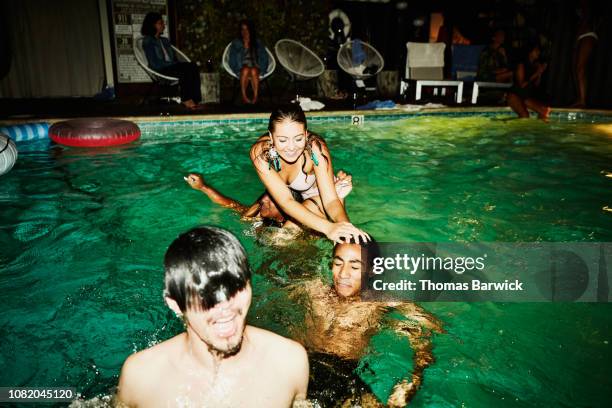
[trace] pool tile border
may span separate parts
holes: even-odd
[[[350,121],[356,115],[363,115],[366,121],[381,121],[440,116],[447,117],[458,117],[481,116],[489,117],[498,116],[513,116],[512,111],[507,107],[469,107],[465,108],[424,108],[417,111],[409,111],[398,109],[384,110],[311,112],[307,112],[308,122],[315,123]],[[117,119],[131,120],[136,123],[144,130],[160,126],[166,128],[177,126],[190,127],[196,126],[266,124],[269,117],[269,113],[243,113],[241,114],[213,115],[179,116],[136,117],[117,117]],[[563,108],[556,108],[551,113],[551,120],[562,120],[566,121],[587,120],[593,123],[599,121],[612,122],[612,110],[579,110]],[[26,124],[46,124],[51,125],[56,122],[68,119],[58,118],[46,120],[16,120],[0,121],[0,126],[12,126]]]

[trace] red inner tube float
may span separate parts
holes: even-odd
[[[63,145],[79,147],[100,147],[120,145],[130,143],[138,139],[141,134],[139,127],[134,123],[129,121],[116,119],[100,118],[84,118],[64,121],[55,123],[49,130],[49,136],[55,142]]]

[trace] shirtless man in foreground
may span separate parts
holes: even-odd
[[[365,244],[337,244],[334,248],[332,264],[333,287],[326,285],[319,279],[300,283],[292,293],[298,295],[305,292],[310,301],[305,332],[296,335],[310,351],[335,355],[345,360],[359,361],[371,338],[381,327],[384,315],[394,310],[400,312],[407,319],[395,322],[394,328],[397,333],[406,337],[414,353],[413,372],[407,374],[406,379],[396,384],[386,403],[389,407],[404,407],[415,394],[422,383],[425,368],[434,361],[431,338],[433,332],[443,333],[442,322],[412,302],[381,302],[361,301],[359,297],[362,283],[362,274],[367,272],[366,266],[371,264],[374,257],[379,256],[376,241],[370,241]],[[382,406],[373,395],[361,395],[361,407],[377,407]],[[362,247],[365,255],[367,259],[362,259]]]
[[[230,232],[214,227],[198,227],[180,235],[170,246],[165,255],[165,285],[164,294],[166,303],[185,323],[186,331],[166,341],[132,355],[125,361],[120,376],[117,398],[119,406],[140,407],[171,407],[178,406],[219,407],[280,407],[301,406],[306,397],[309,374],[308,360],[304,348],[297,343],[268,331],[246,325],[246,317],[251,301],[250,270],[245,251],[238,240]]]

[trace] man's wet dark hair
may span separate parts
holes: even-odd
[[[155,36],[157,33],[155,26],[155,23],[162,19],[162,14],[155,12],[150,12],[146,14],[141,27],[141,34],[144,36]]]
[[[231,298],[250,283],[251,273],[245,250],[236,237],[230,232],[220,228],[208,226],[200,226],[183,233],[171,243],[164,257],[165,277],[164,295],[176,301],[180,309],[184,312],[188,309],[207,310],[213,307],[218,303]]]
[[[363,272],[367,272],[368,275],[373,275],[372,268],[374,259],[381,256],[380,253],[380,248],[378,244],[375,239],[371,237],[371,240],[364,243],[361,239],[357,242],[353,239],[346,243],[342,244],[335,244],[333,251],[333,255],[335,255],[337,249],[340,245],[349,244],[358,244],[361,248],[361,252],[362,256],[361,261],[364,266]]]

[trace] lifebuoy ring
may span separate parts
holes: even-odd
[[[49,135],[52,140],[57,143],[69,146],[82,147],[99,147],[112,146],[130,143],[138,139],[141,134],[139,127],[134,123],[129,121],[116,119],[100,118],[84,118],[82,119],[76,119],[55,123],[49,130]]]
[[[350,20],[347,15],[343,10],[339,9],[334,9],[328,14],[329,38],[334,41],[335,34],[332,26],[332,22],[337,18],[342,21],[342,28],[345,38],[348,40],[351,29],[351,24]]]

